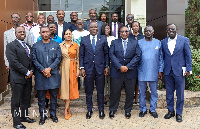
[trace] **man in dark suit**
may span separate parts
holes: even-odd
[[[141,55],[141,51],[139,46],[136,40],[135,40],[128,38],[129,34],[129,31],[127,27],[123,26],[120,30],[120,39],[113,40],[110,47],[109,54],[111,62],[110,76],[111,78],[111,85],[110,90],[111,88],[110,95],[110,106],[109,111],[110,109],[109,116],[110,118],[114,118],[114,115],[117,110],[119,103],[121,94],[121,90],[124,84],[126,95],[126,100],[124,108],[125,112],[125,116],[128,120],[131,116],[131,109],[132,111],[134,93],[136,80],[137,74],[137,66],[138,62],[140,59]]]
[[[185,77],[189,76],[192,69],[191,53],[189,39],[185,37],[181,36],[177,34],[177,28],[175,24],[169,24],[167,27],[167,32],[169,36],[163,40],[162,41],[163,56],[164,62],[165,85],[166,87],[166,97],[168,112],[164,117],[166,119],[170,119],[170,118],[175,116],[174,105],[174,91],[176,90],[177,101],[176,104],[176,121],[178,122],[182,122],[182,115],[184,103],[184,97],[185,81]]]
[[[119,32],[121,27],[123,26],[123,23],[118,22],[118,14],[117,13],[113,13],[111,16],[112,22],[110,24],[111,31],[111,35],[117,38],[121,37],[120,36]]]
[[[90,20],[86,21],[85,23],[84,30],[88,30],[89,32],[89,24],[92,22],[96,22],[98,25],[98,34],[101,35],[101,30],[103,23],[102,21],[97,20],[96,14],[96,10],[92,9],[89,11],[89,14]]]
[[[57,35],[62,38],[63,41],[64,39],[64,31],[70,28],[71,25],[68,23],[64,21],[65,13],[63,10],[58,10],[56,16],[57,16],[58,22],[56,22],[57,28],[57,30],[56,35]]]
[[[6,45],[6,56],[8,60],[9,64],[10,72],[10,79],[12,95],[11,100],[11,111],[13,119],[13,127],[19,129],[23,129],[27,128],[20,122],[25,122],[32,123],[36,121],[34,120],[29,118],[28,115],[28,109],[30,104],[32,85],[32,74],[33,76],[32,66],[31,47],[27,44],[24,41],[24,40],[26,36],[24,27],[16,27],[15,31],[16,39],[10,43]]]
[[[108,74],[108,67],[109,63],[108,54],[108,45],[106,37],[103,35],[97,35],[98,30],[98,26],[96,22],[91,22],[89,26],[90,35],[81,38],[79,57],[80,61],[80,67],[82,76],[85,77],[85,83],[86,99],[87,109],[88,111],[86,115],[86,119],[90,119],[93,112],[92,111],[93,106],[92,99],[93,92],[94,88],[94,80],[95,82],[97,93],[97,97],[99,113],[99,118],[103,120],[105,116],[104,111],[104,92],[105,78]]]

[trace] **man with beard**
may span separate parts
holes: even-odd
[[[177,101],[176,104],[176,121],[178,122],[182,122],[182,115],[184,103],[184,97],[185,81],[185,77],[187,77],[191,74],[192,70],[192,65],[191,52],[189,40],[187,37],[184,37],[177,34],[177,26],[174,24],[169,24],[167,25],[167,29],[166,31],[169,37],[165,38],[161,43],[162,43],[163,56],[164,62],[164,69],[165,81],[166,93],[166,97],[168,112],[164,117],[166,119],[170,119],[170,118],[175,116],[174,105],[174,91],[176,90]]]
[[[98,34],[101,35],[101,30],[103,23],[102,21],[97,20],[96,14],[96,10],[92,9],[89,11],[89,14],[90,20],[86,21],[85,24],[84,29],[89,31],[89,24],[92,22],[96,22],[98,26]]]
[[[34,23],[33,20],[34,18],[32,13],[31,12],[27,12],[26,15],[25,19],[26,17],[26,22],[20,25],[22,26],[29,31],[32,30],[30,29],[37,25],[37,23]]]
[[[40,28],[45,25],[45,21],[46,23],[45,19],[46,20],[44,15],[40,14],[39,16],[38,14],[38,20],[37,18],[38,25],[34,27],[30,30],[29,37],[27,38],[31,38],[31,44],[29,45],[34,46],[32,45],[36,43],[39,36],[40,36],[39,31],[40,33]]]
[[[75,26],[77,19],[78,21],[78,14],[76,12],[72,12],[70,15],[71,22],[67,22],[72,26],[70,28],[72,31],[77,30],[76,25]]]
[[[9,70],[9,64],[5,53],[6,49],[6,45],[11,42],[15,40],[16,39],[15,32],[16,26],[17,28],[20,24],[21,17],[20,16],[18,13],[13,13],[11,16],[11,22],[13,23],[13,27],[10,29],[4,32],[4,58],[6,69]],[[26,38],[24,39],[26,43],[27,43],[31,42]],[[25,31],[27,36],[28,32],[28,31]]]
[[[123,26],[123,23],[118,22],[118,14],[116,13],[114,13],[111,15],[112,23],[110,23],[111,33],[111,35],[115,37],[115,38],[119,38],[120,36],[119,32],[121,27]]]
[[[94,87],[94,82],[95,82],[97,93],[97,98],[99,113],[99,118],[103,120],[105,116],[104,111],[104,94],[105,78],[108,74],[109,57],[108,53],[108,49],[109,49],[106,37],[103,35],[99,35],[97,34],[98,30],[98,26],[96,22],[91,22],[89,25],[89,29],[90,35],[81,38],[80,49],[79,56],[80,64],[81,74],[85,79],[85,80],[86,102],[88,111],[86,115],[86,119],[90,119],[92,115],[93,111],[92,112],[93,105],[92,98]]]
[[[58,22],[56,22],[57,28],[57,30],[56,35],[57,35],[62,38],[63,41],[64,39],[64,31],[70,28],[72,26],[70,24],[64,21],[65,13],[63,10],[58,10],[56,16],[58,20]]]
[[[50,14],[47,18],[47,23],[49,24],[50,23],[54,23],[55,21],[53,16],[51,15]]]

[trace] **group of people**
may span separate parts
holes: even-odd
[[[13,27],[4,33],[4,48],[5,54],[4,58],[6,67],[9,71],[9,78],[11,86],[12,95],[11,102],[11,111],[13,119],[13,128],[26,128],[21,122],[33,123],[35,120],[28,117],[28,109],[30,106],[30,102],[32,86],[32,76],[35,75],[35,89],[37,90],[40,119],[39,124],[42,126],[47,118],[47,113],[45,109],[46,96],[47,98],[47,91],[50,97],[50,117],[54,123],[59,121],[56,115],[57,101],[57,97],[65,101],[65,108],[63,112],[64,118],[68,120],[72,115],[70,111],[70,100],[79,98],[78,84],[80,76],[84,77],[87,109],[86,119],[91,119],[93,112],[93,104],[92,99],[94,87],[96,87],[97,93],[97,99],[100,119],[104,119],[105,115],[104,111],[105,95],[108,95],[110,99],[109,111],[109,117],[114,118],[119,104],[122,88],[125,87],[126,99],[124,109],[126,118],[130,119],[134,100],[137,104],[139,97],[139,104],[140,110],[139,117],[143,117],[147,114],[146,95],[147,84],[148,82],[151,92],[150,106],[149,113],[155,118],[159,118],[156,111],[158,96],[157,90],[158,78],[165,77],[166,96],[168,112],[163,118],[168,119],[176,115],[177,122],[182,122],[182,115],[184,100],[185,77],[189,76],[192,70],[191,55],[190,44],[188,38],[181,36],[177,34],[177,26],[174,24],[167,24],[167,31],[168,37],[161,41],[157,39],[153,38],[154,31],[153,27],[149,25],[144,28],[144,35],[142,34],[139,22],[134,21],[134,14],[128,14],[126,18],[128,24],[125,26],[118,21],[118,13],[111,14],[112,23],[106,23],[106,16],[101,15],[101,21],[97,20],[96,11],[92,8],[89,12],[90,19],[84,23],[83,19],[78,19],[78,14],[73,11],[70,15],[71,22],[64,22],[65,12],[62,10],[58,10],[56,15],[58,20],[56,23],[52,15],[47,16],[47,27],[45,24],[46,20],[45,16],[40,14],[37,19],[37,24],[33,22],[33,14],[30,12],[26,13],[26,22],[20,25],[20,15],[15,13],[10,16],[13,23]],[[177,96],[176,114],[174,108],[174,90]]]

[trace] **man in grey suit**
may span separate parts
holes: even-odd
[[[86,21],[85,23],[84,30],[88,30],[89,32],[89,24],[92,22],[96,22],[98,25],[98,34],[101,35],[101,30],[103,23],[102,21],[97,20],[96,14],[96,10],[92,9],[89,11],[89,14],[90,20]]]
[[[19,14],[15,13],[14,12],[11,16],[11,22],[13,23],[13,27],[10,29],[4,32],[4,57],[6,69],[9,70],[9,64],[5,53],[6,49],[6,45],[11,42],[15,40],[16,39],[15,32],[16,27],[20,26],[20,22],[21,18]],[[26,43],[29,42],[27,37],[26,39],[25,37],[25,41]],[[29,31],[26,31],[26,36],[28,32]]]

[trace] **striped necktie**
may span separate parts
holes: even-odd
[[[26,42],[22,42],[23,46],[24,47],[28,57],[30,57],[29,50],[26,44],[24,43]]]

